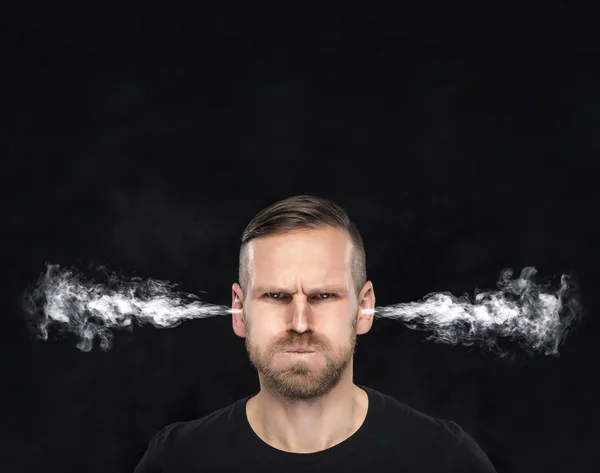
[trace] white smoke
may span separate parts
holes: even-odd
[[[565,339],[568,331],[581,315],[579,302],[574,295],[574,288],[568,275],[561,275],[559,286],[553,289],[549,285],[535,284],[533,277],[538,271],[532,267],[527,267],[522,270],[520,277],[510,280],[514,272],[510,269],[503,270],[497,284],[498,290],[475,291],[475,297],[471,299],[468,295],[456,297],[448,293],[434,293],[426,295],[422,301],[398,304],[376,308],[376,317],[400,319],[408,328],[433,332],[427,339],[440,343],[471,345],[477,343],[500,356],[505,354],[498,346],[499,337],[518,343],[527,351],[532,352],[542,351],[547,355],[558,355],[558,347]]]
[[[420,301],[375,308],[374,317],[399,320],[408,328],[432,332],[427,339],[442,343],[470,345],[477,343],[501,356],[505,353],[497,345],[499,337],[517,342],[529,352],[542,351],[547,355],[558,355],[558,347],[580,314],[578,302],[573,295],[569,277],[562,274],[559,286],[552,290],[549,285],[534,284],[535,267],[526,267],[518,278],[511,280],[512,269],[502,271],[497,290],[477,291],[473,300],[468,296],[456,297],[448,293],[430,293]],[[58,264],[47,264],[47,269],[23,298],[26,312],[38,338],[47,340],[49,327],[54,326],[61,332],[75,333],[79,340],[76,347],[85,352],[92,350],[95,337],[99,337],[101,350],[109,351],[112,341],[112,329],[133,329],[134,321],[141,325],[149,323],[159,328],[175,327],[185,320],[232,314],[231,307],[202,302],[195,294],[177,292],[175,284],[160,280],[118,277],[104,268],[100,268],[106,278],[106,284],[86,279],[79,271],[62,269]]]
[[[86,352],[92,350],[95,336],[100,339],[100,348],[106,351],[110,349],[113,336],[111,330],[124,328],[132,331],[134,319],[140,325],[150,323],[158,328],[172,328],[187,320],[229,314],[233,313],[230,308],[202,302],[197,295],[174,291],[177,285],[163,280],[132,278],[121,278],[102,267],[98,268],[109,281],[103,284],[86,279],[79,271],[63,269],[57,264],[47,264],[47,272],[41,275],[34,288],[25,295],[25,308],[30,318],[30,324],[36,327],[37,337],[47,340],[49,326],[56,326],[60,332],[73,332],[80,338],[76,348]]]

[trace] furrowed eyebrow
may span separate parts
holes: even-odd
[[[291,294],[296,292],[289,289],[271,286],[266,287],[258,287],[253,291],[258,294],[271,293],[278,293]],[[328,286],[324,286],[319,288],[315,288],[307,292],[310,294],[321,293],[333,293],[342,294],[346,292],[346,289],[341,287]]]

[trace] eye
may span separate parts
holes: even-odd
[[[281,300],[285,298],[285,294],[281,293],[266,293],[265,296],[266,297],[270,299],[277,300]],[[333,293],[320,293],[316,296],[318,300],[326,300],[334,298],[336,295]]]

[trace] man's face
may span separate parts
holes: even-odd
[[[271,391],[289,400],[308,400],[321,397],[337,385],[341,378],[352,370],[352,360],[355,349],[358,302],[351,272],[352,244],[349,235],[341,229],[329,228],[300,231],[258,238],[248,244],[249,281],[243,309],[246,347],[251,362],[259,372],[259,381]],[[313,350],[311,354],[299,355],[286,352],[295,348]]]

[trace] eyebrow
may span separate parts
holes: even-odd
[[[341,286],[335,286],[327,286],[317,287],[313,288],[308,291],[309,294],[322,293],[335,293],[342,294],[346,293],[346,288]],[[288,289],[274,286],[259,286],[252,291],[257,294],[270,293],[281,293],[290,294],[296,291]]]

